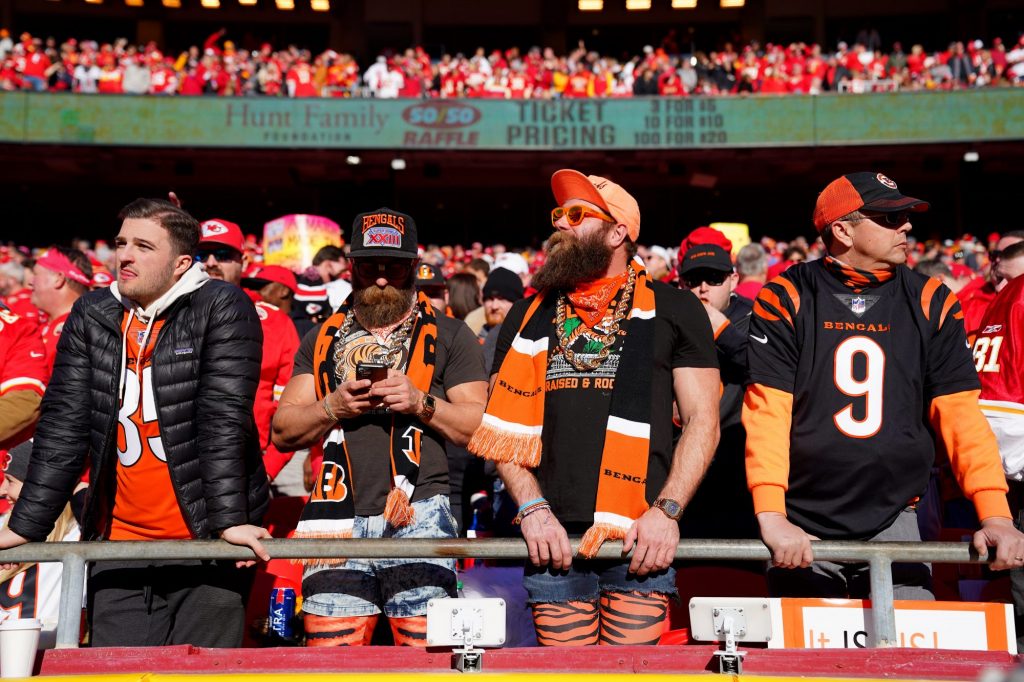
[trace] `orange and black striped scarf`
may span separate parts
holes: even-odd
[[[826,256],[823,260],[823,267],[843,284],[855,293],[861,293],[868,289],[876,287],[892,279],[895,275],[895,270],[866,270],[857,268],[842,262],[831,256]]]
[[[623,539],[630,526],[648,509],[645,492],[650,446],[650,404],[654,335],[655,302],[648,275],[638,260],[629,264],[637,273],[631,310],[623,324],[626,334],[606,423],[593,525],[584,534],[579,550],[581,557],[592,558],[606,539]],[[535,468],[540,464],[543,449],[544,391],[550,343],[558,338],[554,323],[557,294],[543,290],[532,302],[498,372],[481,425],[474,434],[468,446],[471,452],[486,459]]]
[[[342,425],[338,424],[328,432],[323,444],[323,462],[311,495],[302,512],[294,537],[304,538],[348,538],[352,536],[355,513],[355,482],[352,477],[350,459]],[[407,447],[409,438],[420,439],[422,432],[416,417],[393,413],[390,436],[391,490],[387,498],[384,519],[394,527],[406,526],[415,518],[411,503],[419,473],[419,443],[411,450]],[[428,393],[433,378],[436,353],[437,328],[435,315],[428,299],[420,292],[417,303],[418,317],[412,332],[409,358],[406,374],[418,389]],[[326,320],[319,330],[314,347],[313,365],[316,395],[319,401],[336,389],[338,381],[333,360],[335,346],[345,340],[338,338],[347,316],[351,314],[350,301],[346,300],[335,314]],[[310,565],[343,563],[344,559],[336,560],[309,560]]]

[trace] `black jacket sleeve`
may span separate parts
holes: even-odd
[[[230,287],[211,288],[215,293],[208,312],[208,324],[201,354],[199,388],[196,400],[197,436],[197,451],[210,532],[216,533],[228,527],[247,523],[246,444],[255,426],[253,419],[253,405],[260,374],[263,333],[255,307],[241,289]]]

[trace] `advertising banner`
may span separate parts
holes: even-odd
[[[269,265],[280,265],[296,271],[301,271],[311,265],[313,257],[320,248],[327,245],[342,246],[343,242],[340,225],[325,217],[301,214],[292,214],[275,219],[265,224],[263,242],[264,262]]]

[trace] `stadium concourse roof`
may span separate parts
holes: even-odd
[[[544,682],[573,682],[593,679],[618,680],[635,673],[645,673],[645,678],[686,682],[714,680],[773,682],[858,679],[863,682],[885,679],[920,680],[975,680],[986,668],[1009,673],[1019,657],[1000,652],[942,651],[923,649],[848,649],[786,650],[746,649],[743,675],[710,677],[707,673],[718,668],[713,645],[677,646],[595,647],[493,649],[484,654],[484,671],[488,680]],[[281,648],[259,649],[200,649],[186,645],[151,648],[115,648],[50,650],[43,654],[39,674],[83,682],[95,680],[153,682],[228,678],[237,682],[319,680],[408,681],[410,673],[416,673],[416,679],[451,679],[451,653],[396,647]]]
[[[558,168],[569,167],[615,179],[638,197],[643,217],[641,243],[676,244],[688,230],[711,221],[748,222],[755,237],[765,234],[780,238],[813,234],[810,215],[818,191],[837,175],[860,170],[878,170],[895,179],[904,190],[932,202],[932,210],[914,223],[917,236],[952,237],[964,231],[979,234],[1009,229],[1018,212],[1013,202],[1024,182],[1024,142],[793,148],[593,151],[451,151],[223,149],[0,145],[0,166],[9,170],[0,191],[5,217],[4,238],[39,246],[73,237],[108,238],[114,234],[117,210],[138,196],[162,196],[173,189],[199,218],[224,214],[251,231],[258,233],[265,222],[292,212],[327,215],[347,228],[352,215],[385,204],[416,216],[424,242],[441,243],[483,241],[522,245],[540,242],[549,232],[548,213],[553,205],[547,178]],[[968,151],[978,153],[977,163],[963,160]],[[393,169],[395,158],[406,162],[403,170]]]

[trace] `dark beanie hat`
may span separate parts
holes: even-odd
[[[512,302],[516,302],[524,297],[524,289],[520,276],[502,266],[491,271],[483,287],[483,299],[498,297]]]
[[[26,479],[33,446],[31,439],[20,444],[8,451],[6,460],[3,464],[3,471],[5,475],[12,477],[23,483]]]

